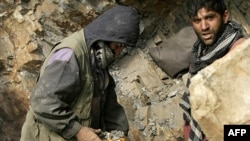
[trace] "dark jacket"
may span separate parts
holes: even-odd
[[[101,15],[83,30],[77,32],[63,40],[59,45],[57,45],[46,59],[42,67],[40,77],[32,95],[31,96],[31,108],[35,116],[35,120],[44,125],[45,127],[66,139],[72,138],[79,130],[82,125],[87,126],[91,126],[94,128],[100,128],[107,131],[114,130],[121,130],[127,133],[129,128],[126,116],[124,110],[118,102],[115,92],[115,84],[113,79],[107,70],[103,70],[95,68],[95,64],[92,60],[93,56],[91,53],[95,42],[99,40],[110,41],[114,41],[124,43],[130,46],[135,46],[139,35],[139,18],[135,10],[129,7],[121,6],[116,6]],[[87,50],[82,52],[82,54],[77,51],[80,48],[84,48],[80,42],[86,43]],[[85,36],[85,39],[81,36],[75,36],[76,34]],[[25,134],[23,125],[22,136]],[[86,83],[87,83],[90,88],[86,89]],[[90,125],[90,120],[95,121]],[[82,120],[88,121],[83,124]],[[87,108],[90,104],[92,108]],[[88,100],[83,98],[91,98]],[[26,122],[30,122],[26,118]],[[86,101],[84,103],[80,101]]]

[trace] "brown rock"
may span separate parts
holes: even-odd
[[[223,125],[228,124],[250,124],[250,111],[249,109],[250,105],[249,101],[250,97],[250,71],[249,73],[250,67],[250,38],[240,45],[234,50],[224,57],[214,62],[214,63],[202,70],[195,76],[191,79],[190,92],[190,99],[192,115],[197,121],[206,135],[209,141],[223,141]]]

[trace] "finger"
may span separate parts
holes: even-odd
[[[101,131],[101,129],[94,129],[93,131],[96,133],[100,133]]]

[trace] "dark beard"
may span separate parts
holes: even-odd
[[[220,26],[218,29],[219,29],[216,34],[215,37],[215,39],[213,43],[212,44],[212,45],[218,41],[218,40],[222,35],[225,30],[226,26],[226,23],[225,25],[223,19],[221,19]]]
[[[211,46],[207,47],[204,44],[201,40],[197,40],[194,45],[191,57],[191,60],[189,72],[192,74],[194,74],[198,71],[209,65],[214,61],[217,59],[218,59],[225,55],[229,50],[232,44],[238,39],[243,37],[242,29],[241,29],[240,25],[232,21],[231,21],[227,24],[224,25],[226,26],[220,29],[222,29],[224,28],[223,32],[219,31],[217,35],[220,35],[216,41]],[[223,44],[219,44],[222,43],[223,41]]]
[[[202,36],[198,36],[200,35],[196,32],[196,34],[198,38],[202,43],[204,46],[211,46],[217,42],[218,40],[222,35],[226,27],[226,23],[225,25],[223,19],[221,19],[220,24],[218,30],[214,35],[214,39],[212,43],[210,45],[206,45],[204,41],[201,37]]]

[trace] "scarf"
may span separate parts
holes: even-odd
[[[234,42],[243,37],[243,34],[240,26],[236,22],[230,21],[226,26],[224,31],[217,41],[210,47],[208,48],[198,39],[195,43],[192,51],[189,70],[190,75],[188,80],[187,83],[187,87],[181,100],[179,106],[183,109],[184,113],[184,120],[190,124],[191,130],[189,136],[189,141],[201,141],[204,137],[204,135],[200,127],[196,121],[193,118],[191,114],[191,110],[190,106],[189,95],[190,95],[188,89],[190,82],[191,84],[190,78],[202,69],[211,64],[216,60],[222,57],[228,53],[230,49]]]

